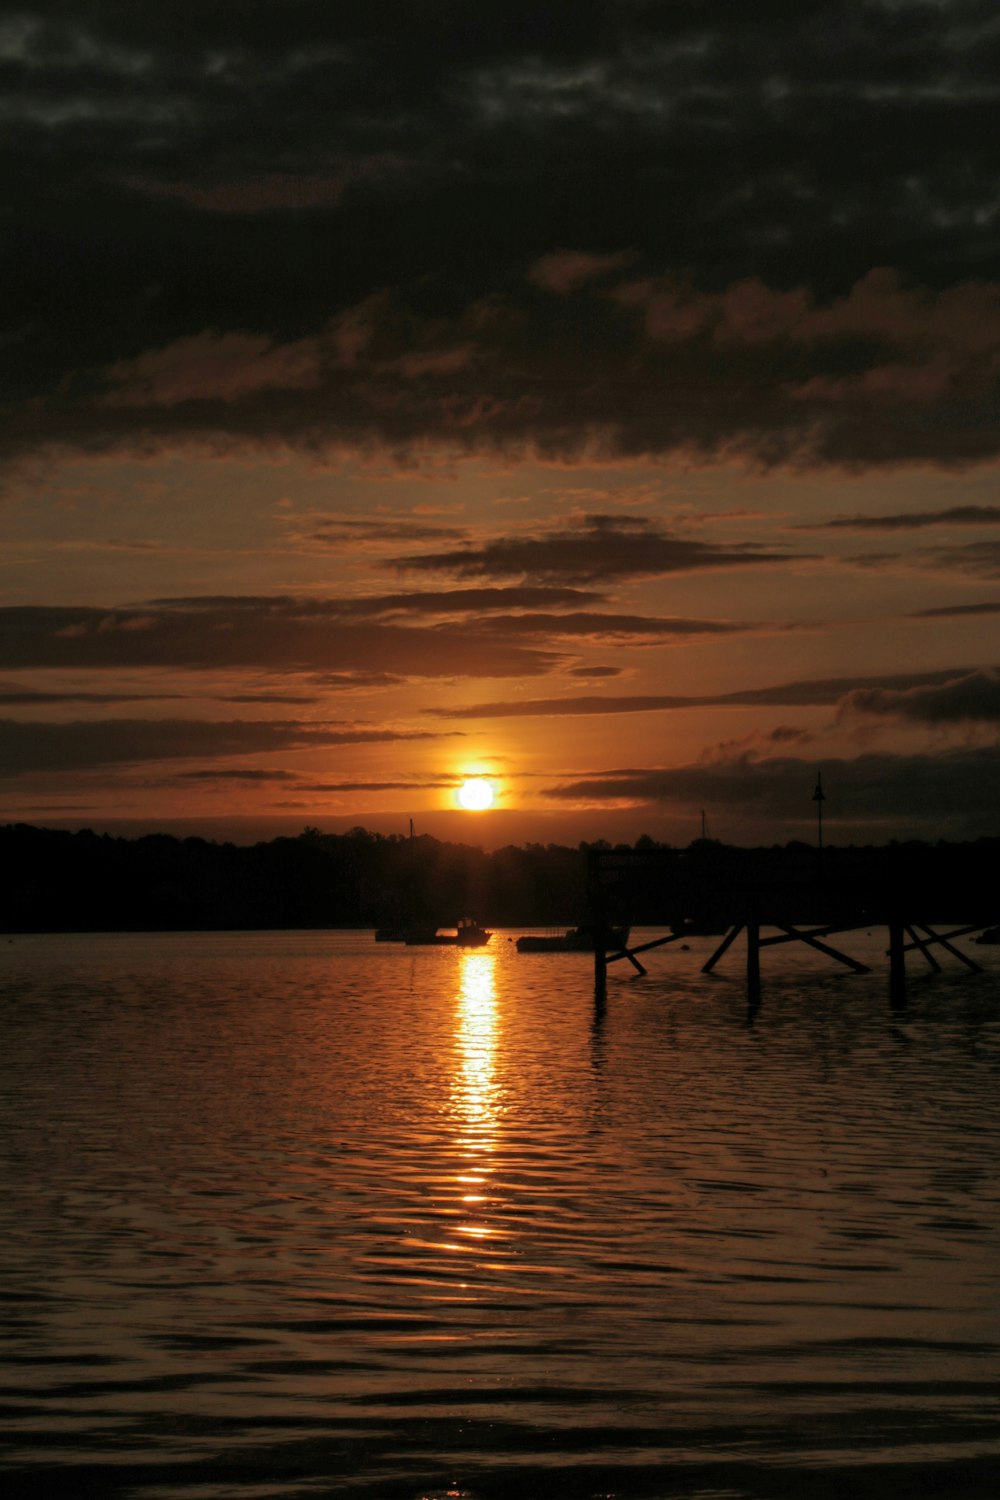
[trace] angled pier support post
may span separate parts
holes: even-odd
[[[733,926],[707,961],[702,967],[701,973],[710,973],[743,929],[743,924],[741,923]]]
[[[930,944],[919,937],[918,933],[912,925],[906,924],[905,929],[911,940],[911,947],[920,951],[930,967],[935,972],[941,972],[941,966],[934,954],[930,950]]]
[[[966,927],[944,934],[938,934],[924,922],[917,924],[927,936],[927,940],[921,941],[914,932],[917,943],[925,952],[930,943],[938,944],[955,957],[972,972],[980,973],[984,971],[981,966],[968,956],[952,945],[949,939],[954,937],[966,935],[972,928]],[[929,952],[927,956],[930,961]]]
[[[635,951],[626,946],[624,947],[616,947],[605,954],[605,964],[624,958],[628,960],[639,975],[644,976],[648,972],[635,955]]]
[[[766,938],[761,940],[761,946],[769,946],[787,942],[800,941],[858,973],[870,973],[870,967],[818,939],[824,936],[843,930],[837,927],[824,926],[805,931],[786,923],[773,923],[779,930],[780,936]]]

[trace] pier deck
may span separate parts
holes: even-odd
[[[942,850],[927,845],[821,851],[804,846],[758,850],[735,849],[703,840],[687,849],[588,849],[586,887],[595,931],[609,933],[607,941],[595,943],[595,986],[603,993],[609,965],[625,960],[640,975],[647,971],[638,956],[698,933],[716,934],[720,940],[701,971],[711,972],[740,937],[744,940],[748,999],[760,998],[762,950],[790,943],[801,943],[857,973],[870,972],[870,967],[827,940],[859,930],[885,927],[890,1001],[896,1008],[906,1004],[906,956],[917,953],[935,971],[945,954],[975,973],[983,967],[954,944],[955,939],[982,932],[996,924],[1000,902],[995,840],[986,841],[978,859],[965,845]],[[612,924],[622,920],[667,931],[638,945],[616,943],[609,937]]]

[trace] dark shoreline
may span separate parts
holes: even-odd
[[[834,907],[846,904],[877,921],[891,899],[932,920],[997,922],[1000,917],[1000,837],[957,843],[911,841],[881,845],[816,848],[800,842],[749,849],[700,838],[682,849],[641,837],[634,845],[512,846],[489,852],[423,835],[412,839],[355,829],[343,836],[312,829],[248,847],[157,833],[134,839],[13,824],[0,827],[0,859],[9,876],[0,929],[5,934],[72,932],[350,930],[417,921],[448,925],[467,912],[496,927],[574,926],[588,913],[587,850],[637,853],[636,868],[621,877],[618,894],[622,916],[638,926],[685,920],[726,925],[735,901],[749,889],[791,891]]]

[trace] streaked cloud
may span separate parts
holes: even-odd
[[[987,601],[983,602],[960,604],[956,605],[935,607],[917,611],[911,613],[911,618],[960,618],[972,616],[996,614],[1000,613],[1000,601]]]
[[[446,572],[456,576],[517,577],[545,582],[561,579],[574,584],[590,584],[625,578],[642,578],[723,568],[787,564],[800,558],[750,542],[724,546],[669,535],[645,517],[599,515],[588,517],[578,528],[524,536],[511,536],[438,553],[416,554],[392,559],[396,570]]]
[[[919,561],[928,568],[951,571],[969,576],[1000,580],[1000,541],[986,541],[930,550],[920,556]]]
[[[230,768],[204,769],[178,772],[175,779],[205,782],[231,782],[262,783],[295,781],[300,780],[295,773],[279,769],[247,768]]]
[[[1000,524],[1000,506],[971,504],[951,507],[938,511],[912,512],[884,515],[860,515],[836,518],[822,522],[800,523],[790,529],[805,531],[884,531],[913,530],[936,526],[987,526]]]
[[[744,633],[761,627],[737,622],[677,617],[656,617],[600,612],[573,612],[565,614],[526,612],[501,616],[485,616],[479,622],[474,618],[468,622],[468,628],[501,629],[506,635],[536,637],[546,640],[577,637],[603,641],[661,642],[666,639],[687,639],[705,636],[722,636]]]
[[[171,692],[97,692],[68,689],[59,691],[51,690],[21,689],[11,685],[1,685],[0,690],[0,706],[11,707],[39,707],[72,703],[102,705],[145,702],[155,702],[183,698],[183,694]]]
[[[801,707],[834,706],[850,694],[866,689],[901,692],[915,688],[945,686],[957,678],[968,676],[971,669],[952,668],[929,672],[896,674],[867,678],[835,678],[806,680],[708,695],[668,695],[664,694],[596,695],[486,702],[464,705],[460,710],[444,706],[428,708],[425,713],[439,718],[479,719],[644,713],[718,707]]]
[[[74,721],[54,723],[0,719],[0,776],[10,777],[210,756],[221,757],[432,739],[434,734],[357,725],[331,725],[301,721],[128,720]]]
[[[279,598],[266,601],[215,601],[185,606],[100,609],[60,607],[13,607],[0,611],[2,669],[184,668],[195,671],[238,668],[301,673],[335,673],[363,684],[375,674],[432,678],[536,676],[551,670],[559,658],[553,653],[507,641],[501,631],[476,630],[474,638],[457,624],[428,627],[380,622],[357,624],[338,619],[320,604]]]

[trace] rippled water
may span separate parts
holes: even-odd
[[[988,1496],[1000,1490],[1000,950],[974,950],[991,972],[918,974],[904,1015],[889,1011],[885,971],[857,977],[809,953],[766,954],[763,1007],[748,1017],[735,949],[713,977],[697,972],[712,940],[652,953],[646,979],[611,971],[605,1005],[597,1008],[586,955],[518,955],[504,933],[478,953],[374,944],[370,932],[0,938],[0,1301],[4,1322],[1,1487],[13,1497],[135,1497],[139,1500],[275,1497],[700,1497]],[[879,950],[879,933],[843,942],[859,958]]]

